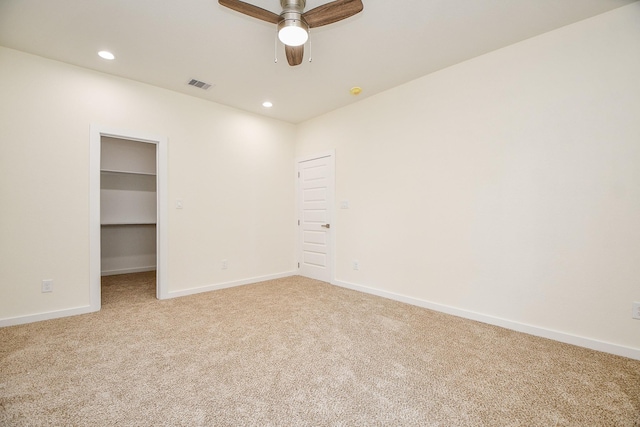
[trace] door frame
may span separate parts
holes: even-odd
[[[297,273],[301,276],[301,268],[300,268],[302,256],[301,220],[300,216],[301,210],[301,190],[299,176],[300,178],[300,164],[309,161],[329,157],[331,166],[331,173],[328,179],[327,202],[328,208],[328,221],[331,226],[328,232],[329,243],[328,247],[330,252],[328,259],[329,279],[329,283],[335,284],[335,232],[336,228],[334,224],[335,196],[335,149],[328,151],[312,155],[301,157],[296,160],[296,175],[295,179],[296,203],[296,216],[298,223],[296,237],[296,245]]]
[[[101,307],[101,254],[100,187],[101,137],[111,137],[156,145],[156,199],[157,207],[156,230],[156,296],[159,300],[168,298],[167,275],[168,245],[168,210],[167,206],[168,186],[167,161],[167,138],[134,131],[118,129],[92,124],[90,131],[90,155],[89,180],[90,190],[89,229],[90,245],[89,253],[90,263],[89,269],[90,277],[90,301],[92,311],[99,311]]]

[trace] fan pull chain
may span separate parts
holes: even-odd
[[[274,63],[278,63],[277,53],[278,43],[278,33],[276,29],[276,31],[274,45]]]
[[[311,64],[312,60],[312,51],[311,46],[312,48],[311,37],[311,31],[309,28],[308,32],[309,36],[308,42],[309,46],[309,61]]]

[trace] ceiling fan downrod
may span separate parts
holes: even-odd
[[[283,11],[281,15],[287,12],[297,12],[300,14],[302,14],[306,5],[306,0],[279,0]]]

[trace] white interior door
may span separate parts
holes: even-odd
[[[332,282],[333,274],[333,261],[332,244],[333,230],[331,221],[334,201],[334,154],[329,154],[320,157],[304,160],[298,162],[298,206],[299,230],[298,234],[299,242],[299,274],[308,277],[328,282]]]

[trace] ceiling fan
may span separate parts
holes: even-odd
[[[238,0],[219,0],[219,4],[241,13],[271,23],[278,25],[278,37],[285,45],[285,51],[288,63],[292,66],[299,65],[302,61],[304,53],[304,45],[307,41],[309,28],[314,28],[334,23],[350,17],[362,11],[363,7],[362,0],[335,0],[305,12],[306,0],[280,0],[282,11],[279,15],[251,4]]]

